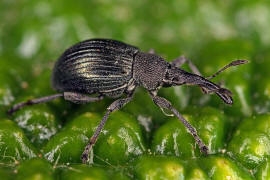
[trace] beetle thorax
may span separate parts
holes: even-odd
[[[165,76],[166,70],[168,66],[168,62],[167,62],[162,58],[154,54],[139,52],[135,57],[133,67],[133,77],[139,85],[141,85],[144,87],[148,90],[155,90],[160,86],[162,85],[162,81]]]

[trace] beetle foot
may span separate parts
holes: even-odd
[[[200,151],[206,155],[208,155],[208,150],[209,150],[207,146],[204,145],[200,147]]]
[[[88,153],[86,153],[84,152],[81,157],[83,165],[84,164],[86,164],[88,160]]]
[[[89,160],[89,153],[92,148],[92,144],[90,139],[90,143],[88,144],[87,145],[84,150],[84,151],[81,156],[82,162],[84,164],[86,164]]]
[[[94,138],[93,136],[90,140],[89,144],[86,145],[88,146],[86,146],[84,151],[81,156],[82,163],[84,164],[88,163],[90,164],[93,160],[93,145],[95,144],[96,140],[95,136]],[[90,157],[90,153],[91,151],[91,155]]]
[[[84,151],[81,156],[82,163],[85,164],[89,161],[89,153],[92,148],[92,145],[87,145]]]
[[[13,115],[12,114],[17,111],[23,107],[28,105],[32,105],[32,101],[30,100],[28,100],[28,101],[16,104],[11,108],[7,111],[8,116],[9,115]]]

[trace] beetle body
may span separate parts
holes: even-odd
[[[151,91],[155,91],[162,87],[168,87],[176,85],[189,84],[199,84],[196,82],[200,81],[202,86],[207,86],[206,88],[210,90],[216,90],[220,87],[198,75],[192,74],[172,65],[159,56],[153,54],[141,52],[138,48],[116,40],[100,39],[90,39],[76,44],[65,51],[55,64],[52,77],[52,87],[59,92],[77,92],[90,95],[92,94],[105,95],[111,97],[119,97],[124,93],[128,94],[132,93],[137,86],[142,86]],[[232,100],[231,98],[217,91],[216,93],[228,104],[232,104]]]
[[[136,47],[128,45],[119,41],[102,39],[94,39],[85,41],[79,43],[66,50],[56,63],[53,71],[52,80],[52,87],[59,92],[79,92],[85,94],[95,94],[106,95],[112,97],[117,97],[123,94],[126,90],[132,78],[132,67],[135,54],[139,51]]]
[[[246,60],[237,60],[227,65],[209,78],[204,78],[190,60],[183,57],[178,58],[169,63],[159,56],[152,52],[146,53],[141,51],[136,47],[115,40],[103,39],[91,39],[76,44],[68,49],[63,53],[55,64],[52,76],[52,88],[61,93],[27,101],[14,105],[9,111],[10,114],[25,106],[47,102],[57,98],[62,97],[67,100],[76,103],[87,103],[101,100],[105,96],[118,97],[126,93],[126,97],[114,101],[108,108],[100,123],[85,149],[82,155],[82,160],[85,164],[88,159],[89,151],[95,143],[110,114],[114,111],[118,110],[131,101],[135,90],[137,86],[143,86],[149,93],[154,103],[162,109],[166,109],[172,112],[186,127],[193,136],[201,151],[207,154],[207,148],[198,136],[196,131],[172,105],[169,101],[164,98],[157,96],[157,91],[162,87],[167,87],[185,85],[198,85],[204,93],[216,93],[226,104],[232,104],[233,102],[230,91],[208,80],[230,67],[246,63]],[[178,67],[187,62],[193,73],[190,73]],[[87,96],[96,94],[98,96]]]

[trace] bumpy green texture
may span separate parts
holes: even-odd
[[[152,143],[152,151],[158,154],[171,155],[178,156],[185,159],[194,158],[200,156],[199,150],[192,136],[185,127],[176,117],[163,125],[158,129],[155,132]],[[216,153],[223,148],[224,144],[225,134],[225,118],[223,114],[219,111],[213,108],[207,107],[203,109],[193,108],[188,109],[191,113],[191,114],[183,116],[197,129],[198,134],[209,148],[209,153],[212,154]],[[196,112],[196,115],[190,115],[193,113]]]
[[[209,156],[211,157],[203,158],[199,161],[199,162],[202,168],[207,172],[209,177],[212,179],[217,180],[228,179],[248,180],[253,179],[253,178],[249,173],[248,171],[242,168],[240,164],[238,164],[229,158],[228,158],[221,156]]]
[[[24,162],[17,167],[17,172],[16,179],[21,180],[33,180],[37,179],[42,180],[53,180],[53,168],[51,164],[45,160],[43,159],[35,158]]]
[[[113,0],[80,1],[68,0],[46,1],[23,0],[17,1],[1,0],[0,5],[0,153],[0,180],[27,179],[31,180],[44,179],[106,179],[117,180],[140,179],[186,179],[190,180],[217,179],[256,179],[261,180],[270,179],[270,64],[270,1],[260,0],[217,1],[213,0],[167,0]],[[173,106],[196,128],[198,134],[209,149],[209,155],[200,154],[198,146],[188,131],[178,119],[162,112],[153,102],[145,89],[141,88],[136,90],[133,100],[118,112],[113,112],[109,118],[90,154],[90,160],[85,166],[81,162],[81,154],[105,113],[106,109],[115,99],[107,98],[99,102],[77,105],[60,98],[47,103],[24,108],[10,116],[5,113],[15,103],[56,93],[51,87],[51,75],[54,63],[64,50],[75,43],[92,38],[110,38],[122,41],[138,47],[146,53],[151,48],[169,62],[183,55],[194,63],[204,77],[208,77],[233,60],[246,58],[250,63],[237,67],[233,67],[210,80],[232,91],[234,102],[232,106],[225,105],[215,94],[205,94],[197,87],[184,86],[160,89],[158,95],[170,100]],[[181,67],[190,72],[192,71],[186,63]]]
[[[111,171],[110,169],[105,169],[98,167],[91,167],[86,165],[80,164],[82,165],[72,165],[68,167],[70,168],[60,168],[57,170],[59,179],[68,180],[79,180],[83,179],[100,180],[129,180],[129,178],[123,174],[115,171]]]
[[[270,179],[270,161],[269,159],[263,163],[259,166],[258,167],[256,170],[256,174],[255,175],[258,180]]]
[[[60,125],[55,116],[49,108],[45,105],[39,105],[32,107],[28,107],[19,111],[14,114],[14,120],[20,127],[22,129],[26,132],[25,133],[31,142],[38,147],[41,147],[42,144],[46,142],[56,133],[60,126]]]
[[[27,138],[23,131],[17,126],[17,124],[7,119],[2,119],[0,122],[0,155],[1,153],[0,159],[1,161],[9,163],[10,162],[22,161],[36,157],[38,155],[38,151],[30,142]]]
[[[253,117],[246,119],[245,118],[239,127],[238,127],[233,135],[232,139],[229,144],[228,149],[236,159],[249,168],[254,168],[266,160],[266,159],[270,154],[270,115],[261,115],[259,116]]]
[[[201,180],[205,179],[209,179],[207,176],[206,172],[203,171],[198,165],[195,161],[183,161],[176,157],[162,156],[142,156],[136,161],[135,166],[135,178],[140,179],[162,179],[179,180],[185,179],[192,180],[201,179]]]
[[[107,123],[102,131],[98,141],[94,147],[94,152],[92,152],[96,155],[89,158],[100,163],[116,164],[116,165],[125,163],[129,160],[139,155],[143,154],[146,149],[143,140],[141,131],[139,126],[135,119],[131,117],[127,114],[120,112],[116,112],[109,118]],[[85,113],[76,118],[72,121],[68,123],[64,129],[55,136],[47,143],[43,149],[44,156],[52,162],[62,163],[66,163],[75,162],[80,163],[81,161],[80,157],[87,143],[89,138],[93,135],[94,131],[97,127],[101,119],[101,116],[93,113]]]
[[[66,180],[76,180],[85,179],[102,180],[109,180],[109,177],[105,170],[104,170],[101,168],[90,167],[85,165],[72,165],[74,166],[70,166],[70,168],[64,169],[61,173],[61,179]]]
[[[139,179],[148,179],[146,178],[153,179],[170,179],[174,180],[179,179],[184,179],[184,166],[180,159],[175,158],[165,157],[161,157],[155,156],[157,157],[151,157],[143,156],[138,159],[138,161],[135,166],[135,176]]]

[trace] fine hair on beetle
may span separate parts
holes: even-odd
[[[118,110],[132,100],[135,89],[139,86],[143,86],[148,92],[153,101],[162,111],[165,109],[171,111],[185,126],[194,138],[201,152],[207,154],[209,149],[202,141],[198,135],[196,130],[172,105],[169,101],[162,97],[157,96],[158,90],[162,87],[168,87],[184,85],[198,85],[205,94],[215,93],[227,104],[233,104],[232,94],[230,90],[221,87],[210,80],[229,67],[247,63],[247,60],[235,60],[222,68],[214,74],[205,78],[191,61],[183,56],[177,58],[171,62],[168,62],[158,55],[152,50],[148,52],[143,52],[138,48],[116,40],[106,39],[90,39],[76,44],[67,49],[60,57],[55,64],[52,75],[51,87],[59,93],[16,104],[8,111],[9,115],[25,106],[47,102],[62,97],[66,100],[74,103],[81,104],[98,101],[102,100],[105,96],[117,99],[108,107],[106,112],[94,133],[87,144],[81,157],[83,163],[89,162],[89,154],[109,116],[113,112]],[[193,73],[188,72],[180,68],[186,62]],[[125,93],[125,97],[119,98]]]

